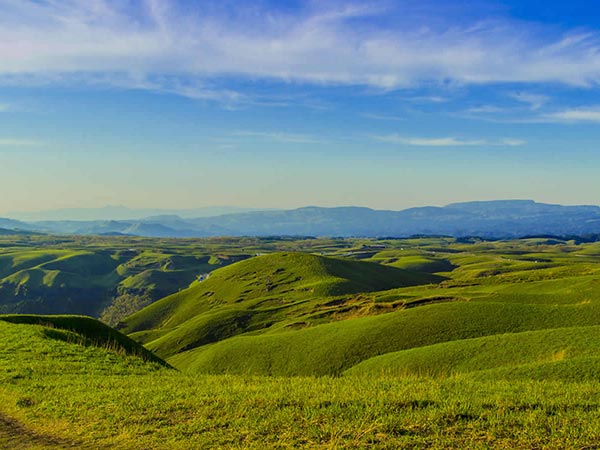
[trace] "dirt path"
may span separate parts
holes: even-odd
[[[9,417],[0,412],[0,449],[23,450],[68,449],[86,448],[82,444],[58,438],[53,436],[40,434],[28,429],[16,420]]]

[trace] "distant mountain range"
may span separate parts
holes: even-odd
[[[491,238],[506,238],[533,235],[573,235],[600,234],[600,206],[566,206],[540,203],[530,200],[499,200],[450,204],[444,207],[422,207],[406,209],[401,211],[377,210],[361,207],[307,207],[290,210],[268,210],[240,211],[224,214],[218,208],[211,213],[206,210],[186,210],[186,218],[179,214],[160,214],[132,220],[59,220],[25,221],[0,218],[0,228],[59,234],[126,235],[157,237],[261,236],[405,237],[415,235],[477,236]],[[202,211],[203,216],[187,217],[192,211]]]
[[[119,220],[138,220],[153,216],[174,215],[184,218],[192,218],[207,217],[226,214],[254,211],[260,210],[256,208],[248,208],[229,206],[214,206],[190,209],[152,209],[148,208],[142,209],[130,208],[123,206],[106,206],[99,208],[69,208],[52,210],[28,212],[17,212],[7,213],[13,219],[24,221],[86,221]]]

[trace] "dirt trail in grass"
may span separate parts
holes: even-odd
[[[69,449],[84,448],[83,444],[48,435],[40,434],[26,428],[16,420],[6,416],[0,412],[0,448],[4,448],[14,450],[30,450],[35,449],[39,450],[48,449]]]

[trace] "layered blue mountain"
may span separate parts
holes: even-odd
[[[175,215],[186,218],[208,217],[225,214],[246,212],[256,210],[256,208],[247,208],[228,206],[215,206],[191,209],[152,209],[148,208],[140,209],[129,208],[122,206],[107,206],[99,208],[70,208],[42,211],[16,212],[8,214],[11,218],[24,221],[95,221],[118,220],[139,220],[150,216],[167,215]]]
[[[7,229],[17,229],[50,233],[122,235],[161,237],[257,236],[319,236],[404,237],[416,235],[478,236],[489,238],[505,238],[535,235],[577,235],[600,234],[600,206],[566,206],[540,203],[530,200],[500,200],[449,204],[444,207],[422,207],[406,209],[401,211],[377,210],[360,207],[307,207],[290,210],[274,210],[245,212],[194,218],[183,218],[177,215],[158,215],[139,220],[65,221],[20,222],[8,219],[0,219],[0,227]]]

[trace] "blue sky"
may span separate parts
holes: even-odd
[[[177,208],[223,205],[266,207],[357,205],[391,209],[478,199],[526,198],[568,204],[600,204],[600,12],[582,1],[310,1],[26,0],[0,0],[0,190],[0,212],[112,205]]]

